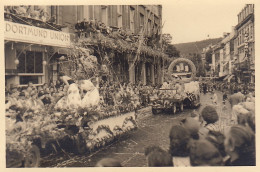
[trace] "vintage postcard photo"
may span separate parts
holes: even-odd
[[[214,1],[198,3],[191,1],[174,1],[172,2],[117,4],[101,4],[95,5],[82,3],[73,5],[54,4],[3,4],[3,59],[4,75],[1,81],[5,90],[5,102],[3,112],[5,148],[5,168],[82,167],[183,167],[206,166],[256,166],[255,91],[256,76],[255,72],[256,62],[255,29],[256,7],[254,1],[234,1],[219,3]]]

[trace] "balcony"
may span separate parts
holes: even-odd
[[[29,15],[25,14],[19,14],[14,11],[6,10],[4,13],[4,20],[16,23],[23,24],[31,26],[34,26],[42,28],[49,29],[57,31],[62,31],[63,28],[68,27],[66,26],[60,25],[53,22],[56,22],[56,17],[52,16],[51,18],[47,20],[42,16],[30,17],[30,13]]]

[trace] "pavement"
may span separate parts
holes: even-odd
[[[174,115],[172,114],[162,114],[152,115],[151,108],[147,107],[139,111],[138,116],[138,128],[135,130],[130,132],[119,138],[109,145],[104,147],[93,153],[84,155],[77,155],[70,153],[63,153],[50,155],[47,157],[43,157],[41,163],[41,167],[93,167],[101,159],[106,157],[118,159],[124,167],[146,167],[146,159],[144,155],[144,151],[145,147],[152,145],[157,145],[166,150],[168,150],[169,146],[169,132],[172,125],[180,122],[180,120],[189,115],[193,110],[191,109],[186,109],[182,112]],[[218,112],[220,116],[220,120],[221,124],[223,123],[224,128],[227,124],[228,119],[231,111],[228,102],[225,108],[223,108],[222,100],[222,96],[221,92],[217,92],[218,98],[218,102],[216,106]],[[202,106],[196,110],[200,111],[203,106],[208,104],[212,104],[212,94],[208,93],[205,95],[201,93],[201,102]]]

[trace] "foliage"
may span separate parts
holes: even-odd
[[[104,55],[108,50],[113,51],[120,53],[133,53],[135,54],[137,50],[139,45],[138,42],[129,42],[119,38],[119,37],[113,35],[111,36],[106,36],[100,33],[96,33],[98,34],[93,34],[87,38],[85,37],[79,39],[79,42],[83,48],[93,48],[97,49],[102,52],[100,54],[104,56]],[[168,59],[167,55],[162,53],[160,49],[155,49],[151,47],[145,45],[141,45],[140,50],[140,54],[142,54],[150,56],[155,56],[164,58]]]
[[[187,57],[193,62],[196,67],[197,71],[196,75],[197,77],[201,76],[205,76],[206,75],[205,71],[205,67],[203,65],[202,58],[200,54],[194,53],[192,54],[189,55],[191,56]]]
[[[166,44],[171,44],[172,40],[172,36],[168,33],[164,34],[162,34],[162,43],[168,45]]]
[[[60,61],[61,65],[61,71],[62,71],[73,78],[75,80],[89,79],[90,78],[94,76],[98,73],[98,64],[96,56],[90,55],[90,52],[93,50],[84,48],[79,44],[81,43],[76,43],[72,45],[71,46],[71,47],[69,55],[64,59]]]
[[[59,119],[53,114],[51,114],[47,111],[43,109],[39,112],[35,113],[32,111],[27,111],[23,113],[22,120],[17,121],[17,117],[22,109],[17,108],[16,110],[9,109],[6,113],[6,149],[10,151],[16,151],[25,155],[25,156],[28,154],[31,147],[34,139],[40,138],[43,142],[49,139],[57,139],[63,137],[64,133],[62,129],[58,129],[56,122]]]
[[[169,44],[166,46],[165,53],[171,58],[176,57],[180,57],[180,53],[173,44]]]
[[[175,47],[179,50],[181,55],[184,56],[188,56],[191,52],[191,54],[194,53],[198,53],[202,52],[203,48],[207,47],[211,44],[214,45],[222,40],[222,38],[214,38],[212,39],[208,39],[200,41],[184,43],[174,44]]]

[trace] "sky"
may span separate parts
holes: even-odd
[[[215,38],[222,37],[224,32],[232,32],[232,26],[237,25],[238,21],[237,14],[242,10],[246,3],[250,3],[250,1],[242,0],[214,0],[190,0],[186,1],[182,0],[173,0],[172,2],[162,3],[162,13],[163,33],[169,33],[173,36],[172,42],[173,44],[189,42],[204,40],[210,38]]]

